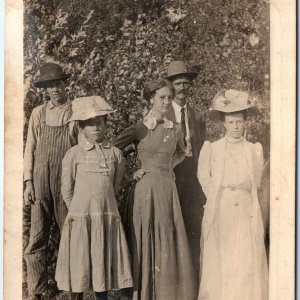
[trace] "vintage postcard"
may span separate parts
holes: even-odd
[[[284,0],[228,1],[204,0],[149,0],[76,0],[54,1],[30,0],[7,0],[5,5],[5,98],[4,299],[49,299],[220,300],[278,300],[295,299],[296,189],[296,2]]]

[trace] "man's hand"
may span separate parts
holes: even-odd
[[[33,182],[31,180],[27,180],[29,181],[26,181],[26,185],[24,193],[24,197],[25,205],[27,206],[35,203],[36,199],[35,200],[35,195],[34,191]]]
[[[148,170],[144,169],[140,169],[136,171],[133,176],[133,179],[137,181],[141,180],[144,176],[145,174],[151,172]]]

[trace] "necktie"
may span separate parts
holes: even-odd
[[[181,109],[181,128],[184,135],[184,143],[185,147],[187,145],[186,142],[186,138],[185,140],[186,135],[186,131],[185,116],[185,109],[183,106]]]

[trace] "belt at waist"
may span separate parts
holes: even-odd
[[[249,192],[251,191],[251,187],[247,186],[249,185],[241,184],[236,184],[238,185],[231,184],[233,185],[222,185],[223,190],[224,189],[235,190],[243,190]]]

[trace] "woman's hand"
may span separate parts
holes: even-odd
[[[144,176],[145,174],[151,172],[148,170],[144,169],[140,169],[136,171],[133,175],[133,179],[137,181],[141,180]]]
[[[171,173],[173,181],[175,182],[176,181],[176,177],[173,169],[172,168],[172,173]]]
[[[36,200],[35,197],[34,189],[33,184],[31,180],[27,180],[29,181],[26,181],[26,185],[25,189],[24,194],[25,205],[27,206],[35,203]]]

